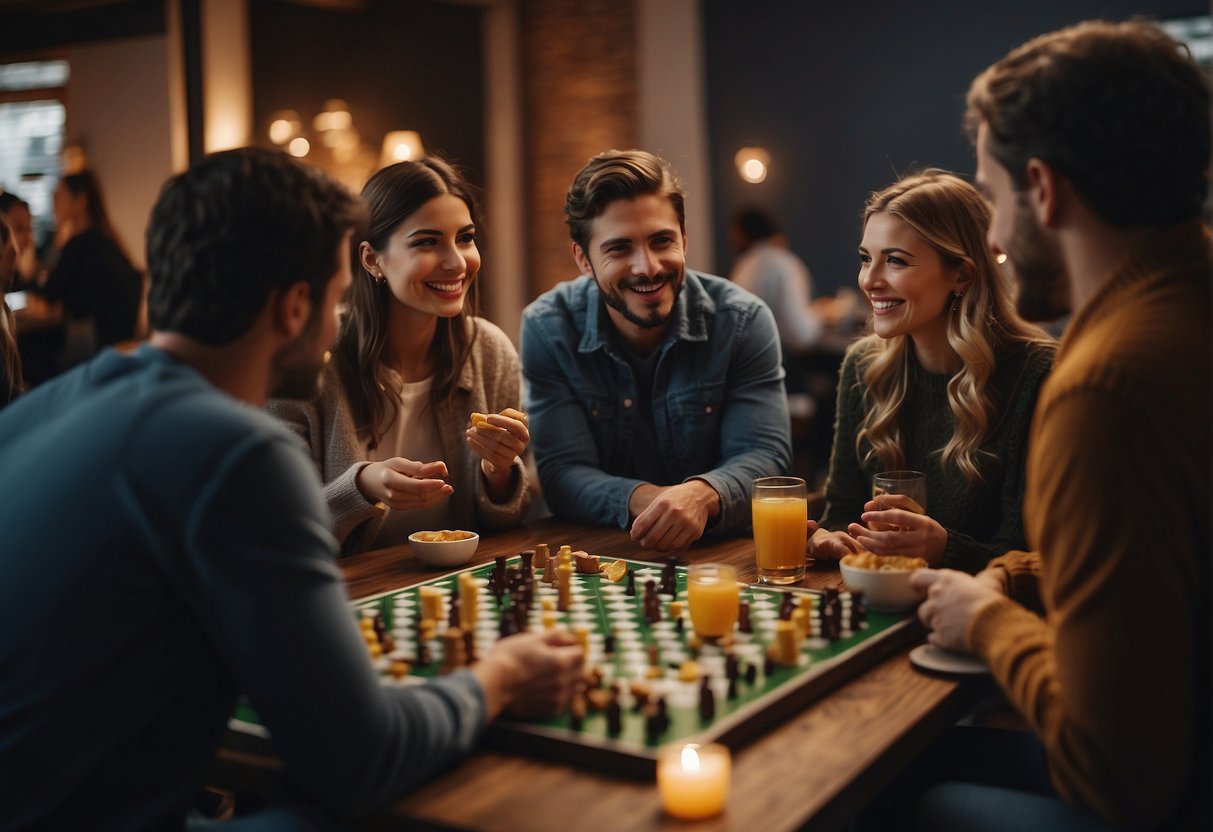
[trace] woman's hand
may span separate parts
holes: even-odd
[[[945,553],[948,539],[947,531],[936,521],[927,515],[914,512],[902,506],[909,505],[901,495],[881,495],[882,507],[874,500],[867,502],[861,519],[867,526],[857,523],[851,524],[848,530],[853,538],[864,548],[879,555],[897,555],[922,557],[933,566],[941,561]]]
[[[441,478],[449,475],[445,462],[439,461],[424,463],[398,457],[366,465],[356,476],[356,486],[370,502],[382,502],[392,509],[397,511],[421,509],[434,505],[453,493],[453,488]]]
[[[468,428],[465,433],[466,441],[470,449],[481,458],[481,470],[485,478],[489,497],[495,502],[501,502],[507,499],[512,491],[513,462],[523,454],[530,441],[530,436],[525,414],[518,414],[523,418],[516,418],[499,414],[487,414],[485,423]]]
[[[808,555],[814,559],[825,560],[839,560],[849,553],[862,551],[863,547],[850,535],[841,531],[829,531],[825,529],[815,528],[808,540]]]

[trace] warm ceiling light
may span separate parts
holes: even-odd
[[[767,177],[769,171],[770,157],[768,152],[760,147],[743,147],[735,154],[735,164],[739,174],[743,180],[755,184],[763,182]]]
[[[298,135],[301,125],[298,114],[290,109],[274,113],[269,128],[269,138],[275,145],[283,145],[290,141],[294,136]]]
[[[310,144],[306,138],[298,137],[290,141],[287,150],[293,156],[299,158],[305,157],[310,152]]]
[[[381,165],[386,165],[420,158],[424,155],[424,151],[419,134],[415,131],[391,131],[384,138],[382,150]]]

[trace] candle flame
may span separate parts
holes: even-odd
[[[688,744],[682,749],[681,756],[681,765],[683,770],[689,772],[698,773],[700,769],[700,762],[697,750],[698,746],[695,744]]]

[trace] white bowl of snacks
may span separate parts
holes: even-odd
[[[910,585],[910,577],[915,569],[927,567],[927,563],[923,558],[898,556],[881,556],[867,551],[845,555],[839,563],[842,576],[849,590],[862,592],[864,604],[874,610],[884,612],[901,612],[916,606],[925,596]]]
[[[433,567],[450,567],[462,565],[471,560],[478,546],[480,536],[473,532],[457,530],[444,530],[440,531],[416,531],[408,537],[411,549],[423,563]]]

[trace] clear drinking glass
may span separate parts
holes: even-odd
[[[756,567],[760,582],[771,584],[789,584],[801,582],[805,574],[807,531],[807,501],[805,480],[793,477],[767,477],[754,480],[752,491],[752,514],[755,545]]]
[[[906,470],[879,473],[873,479],[873,497],[879,510],[898,508],[920,514],[926,514],[927,502],[927,490],[926,477],[923,472]],[[894,529],[888,524],[877,523],[872,525],[873,530],[880,531]],[[888,500],[883,498],[899,494],[902,499]]]

